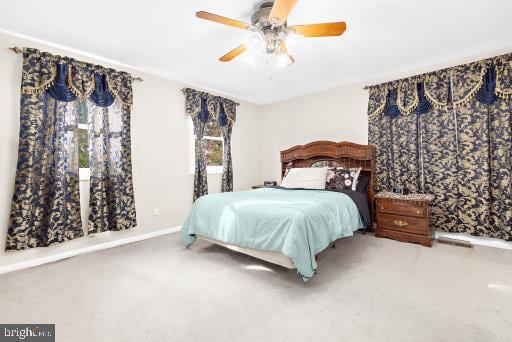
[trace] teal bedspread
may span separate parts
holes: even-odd
[[[355,204],[350,197],[342,193],[317,190],[289,190],[270,188],[263,188],[256,190],[213,194],[202,197],[195,202],[188,218],[182,227],[181,236],[184,244],[189,247],[195,240],[197,234],[240,246],[262,250],[279,252],[291,259],[304,280],[311,278],[315,273],[317,266],[315,255],[325,249],[331,242],[343,237],[352,236],[354,231],[363,227],[361,217]]]

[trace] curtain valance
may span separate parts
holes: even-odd
[[[182,90],[185,95],[186,104],[185,106],[187,115],[193,116],[200,115],[201,121],[206,122],[211,118],[217,120],[220,127],[227,125],[228,121],[232,122],[236,122],[236,108],[238,103],[226,98],[199,91],[190,88],[186,88]]]
[[[446,108],[452,104],[457,107],[466,104],[476,96],[478,101],[485,104],[493,103],[498,97],[508,99],[512,98],[512,53],[510,53],[480,61],[445,69],[438,71],[369,87],[370,98],[368,112],[370,117],[382,114],[394,117],[401,115],[406,116],[412,113],[423,114],[429,111],[431,107],[440,108]]]
[[[22,94],[31,94],[40,95],[44,90],[49,90],[50,95],[61,101],[73,101],[76,97],[83,98],[88,98],[93,95],[92,101],[99,101],[98,105],[112,103],[114,97],[118,98],[124,105],[131,106],[133,102],[132,85],[132,76],[128,73],[89,63],[81,62],[69,57],[55,55],[32,48],[23,48],[24,61],[21,88]],[[107,90],[110,95],[106,94]]]

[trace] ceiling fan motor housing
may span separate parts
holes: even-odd
[[[286,22],[281,25],[275,25],[269,20],[269,16],[271,12],[274,2],[263,2],[259,7],[259,8],[252,17],[252,23],[254,31],[260,33],[264,41],[265,49],[267,53],[275,53],[278,49],[281,40],[286,36],[287,30],[287,24]]]
[[[252,25],[260,29],[269,28],[267,27],[272,27],[272,23],[269,20],[269,16],[271,12],[274,2],[265,2],[260,5],[258,10],[256,11],[252,17]],[[287,24],[287,22],[283,23],[282,27],[286,28]]]

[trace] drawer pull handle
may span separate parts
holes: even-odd
[[[408,225],[408,223],[404,221],[398,220],[394,220],[393,223],[398,226],[403,227]]]

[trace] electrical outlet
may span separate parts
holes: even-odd
[[[159,208],[154,208],[153,210],[153,214],[154,216],[158,216],[159,214]]]

